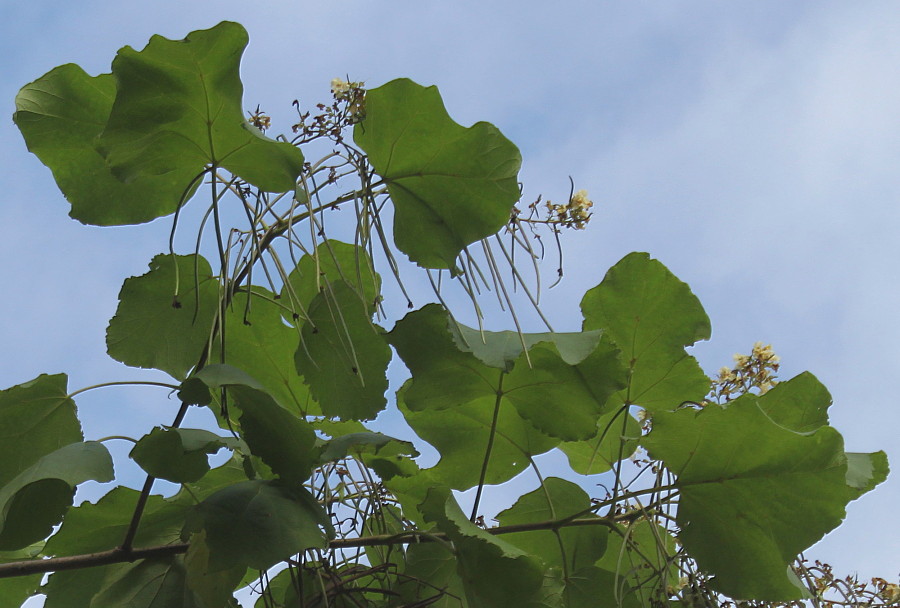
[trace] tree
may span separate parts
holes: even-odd
[[[20,90],[15,119],[31,151],[50,168],[76,219],[94,225],[132,225],[173,214],[173,234],[185,205],[207,205],[193,253],[169,251],[154,257],[146,274],[125,280],[107,335],[108,353],[126,365],[165,371],[174,381],[156,384],[176,393],[182,404],[175,419],[135,441],[130,456],[148,474],[141,491],[118,485],[96,502],[72,506],[75,488],[86,480],[113,481],[113,462],[102,440],[83,437],[73,397],[64,375],[46,375],[0,392],[0,424],[16,431],[0,448],[0,594],[12,606],[43,592],[47,608],[105,607],[234,607],[234,590],[250,587],[260,606],[645,606],[819,599],[823,574],[796,557],[842,521],[845,505],[886,479],[886,455],[845,453],[840,434],[828,424],[829,394],[810,373],[776,384],[777,357],[763,344],[711,381],[684,348],[710,336],[710,322],[690,289],[646,253],[626,255],[582,300],[583,331],[534,333],[503,331],[467,327],[456,320],[442,294],[453,279],[480,313],[488,289],[512,312],[515,289],[537,308],[536,292],[523,267],[537,266],[544,237],[584,227],[591,215],[586,191],[572,189],[567,201],[520,204],[519,150],[489,123],[461,127],[448,116],[437,90],[401,78],[371,90],[336,78],[332,102],[299,114],[291,137],[268,138],[270,119],[260,108],[245,117],[238,63],[249,36],[238,24],[226,22],[177,42],[155,36],[143,50],[120,49],[109,74],[93,77],[71,64],[58,67]],[[374,430],[369,422],[388,407],[388,366],[395,357],[409,370],[394,404],[416,434],[440,453],[438,464],[422,469],[414,444]],[[385,267],[404,294],[399,253],[426,272],[439,300],[401,316],[381,292]],[[485,493],[530,469],[537,484],[487,525],[481,512]],[[324,213],[337,208],[354,209],[352,244],[327,238]],[[557,449],[567,456],[574,481],[543,475],[535,457]],[[210,408],[220,425],[215,430],[182,426],[196,408]],[[152,494],[155,478],[181,484],[172,496]],[[886,581],[871,593],[881,603],[897,600]],[[212,470],[207,456],[225,448],[233,456]],[[584,491],[599,479],[613,481],[597,496]],[[475,497],[464,511],[458,491],[472,489]],[[212,262],[200,254],[211,241]]]

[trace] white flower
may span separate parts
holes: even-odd
[[[340,97],[348,92],[350,88],[350,83],[347,82],[340,78],[334,78],[331,82],[331,91],[336,97]]]

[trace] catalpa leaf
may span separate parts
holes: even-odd
[[[314,252],[303,256],[289,275],[280,293],[280,299],[283,305],[288,307],[289,314],[282,313],[289,322],[295,323],[307,319],[308,310],[314,298],[328,287],[328,283],[340,280],[350,287],[367,306],[370,314],[374,314],[377,300],[380,295],[381,278],[374,270],[374,265],[365,250],[353,245],[333,240],[327,240],[317,246]]]
[[[234,449],[241,443],[237,439],[221,437],[208,431],[199,429],[167,428],[156,428],[140,439],[128,455],[151,476],[177,483],[188,483],[198,481],[209,471],[208,455],[213,454],[223,447]]]
[[[799,434],[774,423],[753,401],[733,402],[726,407],[711,405],[700,411],[689,409],[653,414],[653,430],[643,441],[651,457],[660,460],[676,475],[680,498],[676,521],[681,528],[680,541],[701,568],[715,576],[712,583],[717,590],[734,597],[783,601],[802,598],[802,590],[786,576],[789,562],[839,524],[845,515],[844,507],[851,498],[847,485],[847,462],[840,433],[825,425],[813,433]]]
[[[630,253],[610,269],[601,283],[586,293],[581,303],[585,330],[603,329],[622,352],[622,359],[629,370],[628,386],[616,396],[620,403],[635,404],[651,411],[673,409],[686,401],[700,401],[709,391],[709,380],[694,358],[685,353],[683,348],[710,337],[710,322],[699,301],[686,284],[680,281],[661,264],[644,253]]]
[[[582,361],[595,351],[603,335],[602,331],[598,330],[570,333],[523,333],[512,331],[490,332],[467,327],[451,321],[449,325],[449,329],[459,350],[465,352],[470,352],[486,365],[510,371],[521,354],[540,342],[549,342],[555,346],[561,358],[570,365],[574,365]]]
[[[42,457],[0,489],[0,550],[19,549],[47,537],[52,529],[62,518],[67,508],[71,506],[76,485],[89,480],[107,482],[113,480],[113,464],[110,454],[103,445],[97,442],[86,442],[67,445]]]
[[[184,563],[186,570],[186,587],[195,593],[202,608],[214,608],[231,606],[234,601],[233,591],[240,583],[247,569],[243,566],[239,565],[229,569],[211,572],[209,568],[210,552],[205,540],[206,531],[201,531],[191,536],[189,548],[184,558]]]
[[[432,522],[453,541],[457,559],[457,570],[470,605],[488,608],[526,605],[539,597],[545,571],[538,561],[513,545],[490,534],[467,519],[452,494],[445,489],[436,488],[431,490],[421,508],[427,520]]]
[[[39,573],[30,575],[11,577],[0,579],[0,596],[11,606],[20,606],[25,600],[39,592],[41,585],[43,574]]]
[[[570,466],[574,471],[583,475],[591,475],[603,473],[610,470],[615,463],[632,455],[638,446],[641,433],[641,426],[634,418],[622,409],[603,414],[596,422],[597,434],[593,437],[586,440],[561,443],[559,447],[566,454]]]
[[[410,384],[409,380],[398,392],[397,403],[407,422],[417,435],[436,448],[442,456],[434,467],[425,470],[437,481],[458,490],[465,490],[478,484],[480,471],[487,454],[488,445],[493,437],[485,479],[486,484],[499,484],[509,480],[527,468],[532,457],[546,452],[559,445],[559,439],[541,433],[529,422],[521,417],[511,404],[498,404],[495,396],[472,399],[452,408],[442,410],[426,409],[417,412],[408,408],[406,393]]]
[[[75,403],[68,397],[67,376],[63,374],[51,375],[44,374],[31,381],[0,391],[0,488],[42,457],[64,446],[83,439],[81,427],[76,415]]]
[[[120,486],[107,493],[95,503],[85,502],[68,510],[60,528],[47,542],[44,549],[46,555],[59,557],[106,551],[121,545],[127,531],[140,495],[140,491]],[[166,499],[158,495],[150,495],[145,504],[141,522],[134,539],[135,547],[169,544],[178,541],[186,514],[193,501],[180,499]]]
[[[293,414],[277,404],[267,393],[244,386],[231,386],[228,393],[234,405],[241,411],[240,422],[242,436],[254,454],[258,456],[277,474],[284,480],[300,484],[308,478],[314,465],[318,463],[320,450],[317,446],[315,432],[307,421]]]
[[[197,364],[208,342],[218,303],[218,288],[208,262],[200,256],[173,256],[160,254],[152,259],[148,274],[126,279],[119,294],[119,305],[108,326],[106,339],[108,352],[111,357],[129,366],[160,369],[179,379],[183,379],[189,370]]]
[[[89,605],[90,608],[197,608],[206,608],[197,596],[186,584],[186,574],[183,555],[173,557],[144,559],[133,563],[116,564],[105,569],[105,575],[101,584]]]
[[[670,596],[667,587],[675,585],[681,575],[675,559],[678,549],[674,538],[666,529],[647,519],[640,518],[626,524],[617,524],[615,528],[606,528],[603,532],[607,535],[606,550],[603,555],[594,565],[601,571],[590,573],[599,576],[609,584],[603,585],[579,583],[578,587],[594,588],[599,593],[596,602],[635,607],[652,606],[661,595]],[[577,590],[572,589],[573,597],[581,597]]]
[[[519,414],[544,433],[567,441],[586,440],[596,435],[598,418],[604,413],[607,400],[610,395],[625,384],[625,371],[619,363],[618,352],[607,340],[601,340],[587,358],[574,366],[564,361],[554,344],[545,342],[536,344],[527,352],[520,355],[513,368],[503,379],[502,392],[504,400],[514,405]]]
[[[529,554],[540,558],[547,567],[564,567],[573,571],[583,567],[591,566],[604,554],[608,533],[606,528],[599,526],[578,526],[552,530],[536,530],[503,535],[503,540],[514,545]],[[500,526],[543,523],[557,521],[579,514],[582,519],[597,518],[587,512],[591,507],[590,498],[585,491],[572,482],[553,477],[543,479],[542,487],[521,496],[514,505],[498,514],[496,518]]]
[[[775,422],[797,432],[806,432],[813,431],[828,423],[828,409],[832,403],[832,398],[825,386],[821,384],[815,376],[807,371],[787,381],[780,382],[773,388],[758,398],[758,405]]]
[[[355,126],[354,140],[366,153],[375,170],[385,181],[395,207],[394,224],[394,243],[414,262],[423,267],[453,269],[459,253],[468,245],[495,233],[508,222],[513,205],[519,199],[518,172],[522,159],[517,148],[492,125],[482,122],[466,128],[453,121],[447,113],[436,87],[423,87],[407,79],[398,79],[366,92],[366,118]]]
[[[310,302],[309,319],[303,326],[301,343],[295,355],[297,370],[302,373],[324,415],[343,419],[366,420],[373,419],[387,404],[385,393],[388,387],[386,371],[391,358],[391,351],[379,328],[372,323],[368,304],[361,299],[356,291],[345,282],[339,280],[330,283]]]
[[[21,89],[16,98],[15,122],[22,134],[28,147],[52,172],[57,185],[71,205],[70,216],[84,223],[105,226],[143,223],[174,212],[183,198],[187,199],[194,190],[191,186],[199,172],[197,168],[188,164],[176,166],[168,173],[135,175],[127,184],[116,177],[97,147],[97,139],[105,128],[116,94],[116,79],[110,73],[92,77],[74,63],[58,67]]]
[[[313,548],[324,548],[327,543],[327,535],[332,533],[328,517],[313,496],[302,487],[255,480],[233,484],[216,492],[199,504],[186,525],[183,537],[187,538],[191,532],[206,531],[206,543],[209,548],[208,572],[217,572],[239,566],[263,570],[291,556]]]
[[[847,472],[847,484],[850,489],[850,494],[853,500],[873,489],[878,485],[886,480],[889,472],[889,468],[887,456],[883,451],[872,453],[846,453],[848,467]]]
[[[111,64],[117,86],[116,97],[98,144],[116,176],[125,181],[148,175],[164,175],[189,166],[195,175],[208,166],[221,167],[262,190],[280,192],[292,191],[303,165],[303,155],[293,145],[268,139],[245,119],[242,106],[243,89],[239,72],[241,56],[249,38],[243,27],[235,23],[223,22],[212,28],[192,32],[183,40],[174,41],[155,35],[141,52],[124,46]]]
[[[274,294],[254,285],[252,295],[245,293],[236,293],[226,314],[225,349],[225,359],[230,365],[243,371],[259,385],[254,387],[263,390],[270,395],[280,404],[292,412],[304,415],[321,415],[320,408],[311,397],[309,388],[297,371],[294,360],[295,354],[300,345],[300,334],[298,330],[285,324],[282,319],[283,307],[274,301]]]

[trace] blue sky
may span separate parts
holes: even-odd
[[[140,49],[154,33],[176,38],[226,19],[242,22],[252,38],[244,59],[245,106],[261,105],[288,126],[292,99],[324,99],[331,78],[346,75],[374,86],[400,76],[439,86],[451,116],[464,125],[483,119],[495,124],[522,149],[525,196],[567,197],[569,176],[589,191],[597,212],[587,231],[566,235],[566,281],[544,295],[544,307],[559,329],[577,329],[580,294],[600,281],[607,268],[631,250],[648,251],[693,288],[712,319],[713,339],[693,350],[710,374],[758,340],[772,344],[783,361],[783,379],[809,369],[833,392],[832,418],[851,451],[886,450],[900,468],[900,414],[892,381],[900,376],[900,204],[900,112],[900,5],[890,1],[621,2],[433,2],[425,0],[318,2],[116,2],[101,0],[76,2],[0,3],[0,51],[6,59],[0,75],[0,102],[9,118],[17,89],[59,64],[75,61],[92,74],[108,71],[114,52],[126,43]],[[143,273],[151,257],[164,249],[167,221],[126,229],[86,228],[73,221],[47,170],[28,152],[10,119],[0,121],[0,144],[6,165],[0,189],[4,296],[0,302],[0,386],[12,386],[44,372],[68,371],[72,388],[106,380],[148,377],[113,363],[105,354],[104,335],[123,278]],[[893,476],[877,491],[850,505],[847,522],[809,553],[847,572],[890,578],[900,573],[900,536],[885,533],[900,495],[900,478]],[[158,392],[109,389],[79,399],[88,435],[102,436],[132,425],[137,436],[173,415],[177,405]]]

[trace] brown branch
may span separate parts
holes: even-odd
[[[118,548],[102,552],[44,559],[30,560],[0,564],[0,579],[34,574],[86,568],[182,554],[188,550],[189,542],[127,550]],[[329,542],[329,549],[335,550],[350,548],[418,543],[449,540],[446,534],[438,532],[431,533],[414,530],[391,535],[377,535],[346,539],[336,539]],[[502,526],[486,529],[489,534],[496,535],[530,531],[553,530],[568,527],[600,525],[610,527],[623,520],[629,519],[631,514],[614,518],[584,518],[572,520],[557,520]]]

